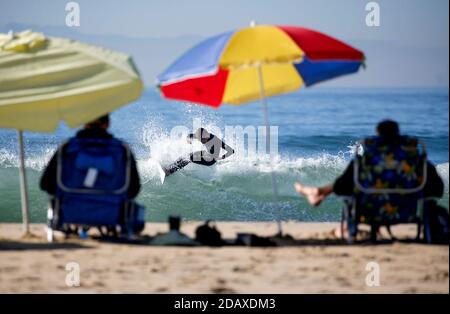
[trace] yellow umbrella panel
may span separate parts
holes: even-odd
[[[69,127],[76,127],[138,98],[143,90],[143,85],[137,70],[129,56],[124,54],[66,39],[52,38],[46,38],[40,34],[26,31],[16,34],[0,35],[0,128],[12,128],[31,131],[50,132],[56,129],[60,121],[64,121]]]

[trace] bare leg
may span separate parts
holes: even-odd
[[[333,192],[333,186],[329,185],[321,187],[313,187],[305,186],[298,182],[297,181],[294,185],[295,188],[298,193],[304,195],[309,203],[313,206],[319,206],[322,201]]]

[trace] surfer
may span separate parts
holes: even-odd
[[[187,143],[192,144],[194,140],[198,140],[205,146],[205,150],[194,152],[187,156],[180,158],[168,167],[163,168],[166,176],[170,175],[192,163],[205,166],[212,166],[219,160],[223,160],[234,154],[234,150],[213,134],[209,133],[205,128],[198,128],[196,132],[187,136]],[[222,148],[225,152],[222,156],[221,154]]]

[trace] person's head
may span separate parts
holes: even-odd
[[[400,132],[398,123],[394,121],[390,120],[384,120],[377,124],[377,132],[378,136],[383,137],[385,140],[390,141],[397,139],[400,135]]]
[[[108,129],[108,128],[110,124],[109,115],[107,114],[105,115],[100,117],[90,122],[85,125],[85,129],[104,129],[104,130]]]
[[[192,140],[195,139],[203,143],[205,143],[209,141],[211,136],[209,132],[204,128],[202,127],[203,128],[198,128],[195,133],[191,134],[188,135],[187,139],[189,143],[192,143]]]

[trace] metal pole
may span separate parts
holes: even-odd
[[[19,150],[19,163],[20,185],[21,198],[22,216],[24,233],[25,235],[29,234],[29,209],[28,202],[27,181],[25,167],[24,149],[23,132],[22,130],[18,130]]]
[[[270,142],[270,127],[267,100],[265,93],[265,90],[261,64],[258,64],[257,68],[258,72],[260,89],[260,94],[263,111],[264,119],[266,130],[266,148],[269,147],[269,158],[272,186],[274,203],[278,210],[277,209],[278,214],[277,221],[278,235],[282,236],[282,226],[281,221],[282,213],[282,209],[278,202],[278,189],[277,185],[276,178],[273,167],[273,159]]]

